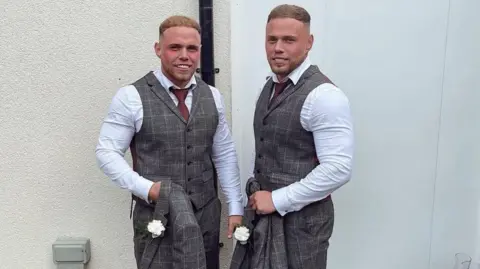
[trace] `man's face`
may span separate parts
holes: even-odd
[[[155,50],[157,55],[161,60],[163,72],[173,83],[179,87],[185,87],[193,75],[197,67],[200,56],[200,51],[201,41],[200,35],[196,29],[188,27],[172,27],[164,31],[160,42],[155,44]]]
[[[266,34],[265,47],[268,61],[272,71],[277,75],[280,80],[284,78],[303,62],[312,46],[313,42],[313,36],[309,34],[309,27],[302,22],[291,18],[276,18],[267,23],[266,30]]]

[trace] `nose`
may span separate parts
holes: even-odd
[[[180,53],[179,58],[182,60],[188,60],[188,55],[187,57],[188,53],[187,55],[187,50],[188,49],[184,48],[180,50]]]
[[[281,40],[277,40],[277,41],[274,46],[274,48],[275,52],[279,53],[283,52],[283,44]]]

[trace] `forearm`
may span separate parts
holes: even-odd
[[[351,177],[351,166],[348,161],[344,164],[331,162],[327,162],[319,165],[304,178],[288,186],[272,192],[272,199],[277,210],[282,216],[289,212],[301,210],[304,207],[309,204],[323,199],[329,195],[349,181]]]
[[[138,175],[129,165],[124,158],[123,153],[106,147],[102,147],[100,142],[96,149],[96,153],[97,163],[102,172],[117,186],[128,191],[146,201],[148,201],[148,193],[153,183],[153,182]]]
[[[239,175],[239,170],[236,152],[234,146],[233,141],[229,141],[231,142],[223,143],[222,146],[223,150],[216,152],[213,157],[213,161],[215,165],[217,172],[221,188],[226,198],[227,203],[229,208],[229,215],[243,215],[243,198],[241,190],[241,183]]]

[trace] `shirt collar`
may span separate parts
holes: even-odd
[[[172,87],[176,89],[180,89],[180,87],[176,85],[170,80],[166,77],[161,69],[162,68],[159,68],[153,71],[153,72],[156,77],[160,83],[167,91]],[[194,89],[197,84],[196,79],[194,74],[187,84],[184,88],[193,89]]]
[[[307,56],[305,60],[303,61],[301,65],[300,65],[289,74],[286,78],[289,78],[292,82],[295,86],[296,85],[303,73],[310,67],[311,63],[311,62],[308,56]],[[279,81],[276,75],[272,72],[271,71],[271,76],[274,82],[276,83],[280,82]]]

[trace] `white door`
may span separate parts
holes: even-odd
[[[452,255],[456,252],[465,252],[472,256],[476,262],[470,269],[480,269],[480,142],[480,32],[480,0],[450,0],[449,24],[446,41],[443,96],[437,170],[431,250],[431,268],[453,268],[444,266],[453,262]]]
[[[479,66],[480,58],[466,59],[467,54],[474,53],[473,45],[457,59],[454,50],[462,50],[462,41],[446,43],[448,28],[452,36],[475,44],[479,48],[478,24],[471,22],[468,29],[461,30],[460,23],[466,23],[465,15],[480,22],[474,10],[479,11],[478,1],[444,0],[394,0],[372,1],[338,0],[333,1],[299,0],[293,2],[306,8],[312,16],[312,29],[315,39],[311,60],[349,96],[355,121],[356,145],[354,176],[351,182],[333,195],[336,211],[336,222],[329,255],[329,269],[424,269],[453,268],[453,256],[456,251],[473,251],[473,243],[458,243],[475,230],[476,220],[476,197],[472,194],[480,185],[473,182],[473,175],[480,176],[479,169],[473,170],[474,154],[478,165],[478,152],[473,152],[474,130],[478,138],[480,121],[478,117],[480,82],[471,72],[467,82],[458,82],[463,77],[457,67],[472,68]],[[249,166],[253,138],[251,126],[256,95],[269,70],[264,54],[264,32],[268,12],[283,1],[268,1],[238,0],[232,2],[231,26],[233,131],[239,153],[243,180]],[[461,222],[468,222],[468,232],[463,232],[451,248],[442,233],[447,229],[447,238],[459,236],[450,229],[462,230]],[[448,195],[453,193],[470,195],[462,201],[448,207]],[[453,214],[454,219],[444,224],[443,220],[460,205],[469,209],[461,213]],[[456,117],[470,115],[470,122],[458,122]],[[458,169],[463,171],[455,183],[450,181]],[[463,154],[469,155],[469,161],[460,161],[456,158]],[[456,82],[465,87],[456,95]],[[466,84],[476,86],[476,92],[468,88]],[[457,133],[449,130],[460,126]],[[459,163],[451,164],[452,158]]]

